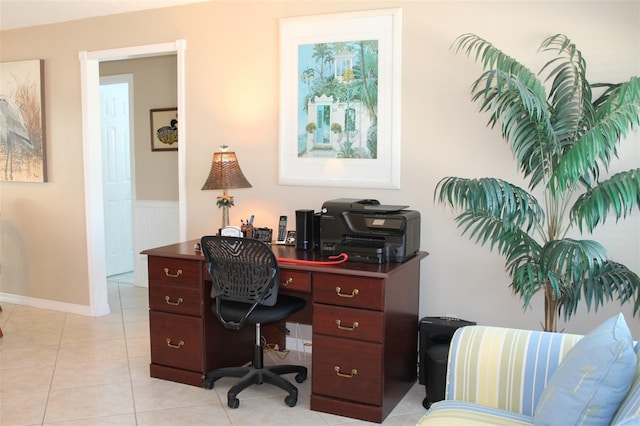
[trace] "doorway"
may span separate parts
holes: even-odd
[[[187,149],[185,109],[185,52],[186,44],[184,40],[178,40],[174,42],[88,52],[83,50],[79,55],[81,76],[83,133],[85,205],[90,315],[101,316],[110,314],[107,295],[105,249],[104,237],[105,233],[102,158],[100,114],[100,86],[99,65],[101,61],[107,61],[173,54],[177,55],[177,96],[178,120],[181,124],[178,128],[178,137],[181,142],[178,154],[178,191],[179,195],[178,208],[180,240],[185,240],[187,235],[186,212],[186,153]]]

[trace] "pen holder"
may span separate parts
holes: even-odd
[[[252,225],[241,225],[241,230],[243,234],[244,238],[253,238],[253,234],[254,228]]]

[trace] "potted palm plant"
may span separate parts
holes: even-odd
[[[635,315],[640,309],[640,277],[626,266],[612,260],[606,248],[599,242],[570,236],[592,231],[607,220],[624,218],[640,206],[640,168],[602,177],[600,171],[607,170],[621,140],[638,127],[640,112],[640,78],[634,77],[627,82],[614,84],[590,84],[586,78],[586,63],[581,53],[565,35],[558,34],[543,40],[540,51],[554,54],[537,75],[478,35],[464,34],[456,39],[452,47],[456,53],[463,53],[483,64],[483,73],[472,85],[472,98],[489,117],[488,126],[499,125],[504,139],[509,145],[528,186],[527,190],[498,178],[476,178],[444,177],[435,188],[435,202],[451,207],[459,213],[455,218],[458,227],[475,242],[497,250],[506,259],[505,268],[510,278],[513,292],[521,297],[526,308],[536,293],[544,293],[545,309],[544,330],[557,331],[558,314],[569,320],[583,300],[588,309],[596,309],[605,302],[617,299],[622,304],[633,301]]]

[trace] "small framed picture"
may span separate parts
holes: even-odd
[[[253,232],[253,238],[271,245],[272,239],[272,229],[264,227],[260,228],[255,228]]]
[[[150,109],[151,151],[178,151],[178,131],[177,108],[172,108]]]

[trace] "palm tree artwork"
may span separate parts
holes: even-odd
[[[43,84],[42,80],[44,60],[35,60],[13,61],[0,63],[0,181],[23,182],[47,182],[44,124],[43,97]]]
[[[10,97],[6,95],[0,95],[0,145],[4,155],[3,170],[3,176],[4,180],[9,181],[14,180],[14,164],[16,161],[16,156],[20,159],[19,153],[25,148],[32,150],[34,147],[29,138],[29,133],[27,129],[21,112]]]
[[[361,40],[357,41],[310,44],[299,46],[299,90],[301,94],[299,113],[299,123],[301,128],[298,151],[299,157],[311,157],[366,158],[377,159],[377,103],[378,65],[377,40]]]
[[[621,305],[632,301],[635,316],[640,309],[640,276],[626,266],[613,260],[605,247],[597,241],[579,238],[609,220],[626,218],[640,207],[640,167],[607,175],[611,162],[617,157],[619,144],[638,128],[640,111],[640,77],[632,77],[627,82],[590,84],[587,80],[586,62],[581,53],[566,35],[552,35],[541,43],[540,52],[554,55],[537,74],[487,41],[474,34],[464,34],[457,38],[452,47],[456,53],[462,53],[482,64],[483,72],[471,85],[472,99],[489,118],[488,127],[499,126],[503,138],[513,151],[518,167],[528,184],[526,189],[499,178],[487,177],[477,178],[445,177],[435,186],[435,201],[458,212],[455,221],[463,234],[479,244],[497,250],[505,259],[505,268],[511,280],[510,287],[523,301],[524,308],[528,307],[535,294],[543,293],[545,305],[544,331],[557,331],[557,319],[560,314],[568,321],[583,302],[589,311],[616,299]]]

